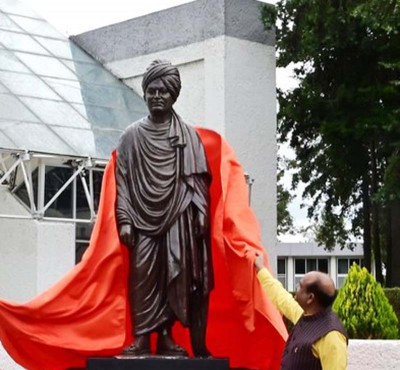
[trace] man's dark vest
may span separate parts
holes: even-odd
[[[312,345],[330,331],[338,331],[347,337],[347,334],[336,314],[329,308],[315,315],[309,316],[302,316],[294,327],[290,335],[286,344],[282,359],[281,368],[283,370],[322,370],[321,361],[312,354]]]

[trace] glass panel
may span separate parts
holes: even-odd
[[[50,54],[34,40],[28,35],[11,32],[5,31],[0,31],[0,42],[7,48],[13,50],[17,50],[47,55]]]
[[[307,272],[314,271],[316,270],[316,259],[307,259]]]
[[[82,80],[86,82],[101,83],[105,84],[110,83],[114,83],[118,81],[111,73],[106,71],[102,66],[96,64],[82,63],[81,62],[65,61],[64,63],[79,76]]]
[[[60,127],[54,126],[52,129],[68,142],[68,144],[72,146],[76,151],[82,155],[95,157],[97,153],[96,152],[95,137],[92,131],[90,130],[77,129],[65,127]]]
[[[86,193],[85,193],[80,174],[76,179],[76,187],[77,191],[76,198],[76,218],[81,219],[90,219],[91,216],[90,211],[89,204],[87,200]],[[85,179],[88,187],[89,189],[89,173],[88,171],[84,171],[82,175]]]
[[[11,95],[3,94],[2,93],[0,101],[0,120],[8,119],[13,120],[39,122],[39,119],[32,114],[27,108],[27,107],[20,102],[17,98]]]
[[[96,158],[109,159],[112,152],[116,147],[118,143],[120,136],[122,132],[117,131],[105,130],[104,131],[100,130],[93,130],[95,135],[96,153]]]
[[[95,64],[96,62],[88,55],[78,47],[74,44],[68,40],[57,40],[36,36],[33,38],[37,41],[54,55],[58,57],[77,61],[81,61]]]
[[[21,15],[38,18],[41,18],[38,14],[31,9],[28,5],[21,1],[17,0],[0,0],[0,9],[5,12],[8,12]]]
[[[339,260],[338,258],[338,273],[341,274],[347,274],[348,272],[348,259],[344,259],[340,258]]]
[[[9,139],[5,134],[0,131],[0,148],[10,149],[14,149],[16,148],[16,144]]]
[[[319,259],[318,262],[318,271],[325,272],[323,273],[328,273],[328,259]]]
[[[285,259],[281,258],[278,259],[277,268],[278,274],[286,274],[286,263]]]
[[[24,17],[16,16],[10,16],[19,26],[29,33],[37,35],[45,36],[64,39],[67,37],[62,34],[44,20],[33,19]]]
[[[306,270],[305,269],[305,259],[295,259],[295,274],[305,274]]]
[[[94,170],[92,171],[93,185],[93,191],[94,205],[95,213],[96,211],[97,213],[100,200],[101,189],[103,176],[104,172],[103,170]]]
[[[343,286],[347,276],[338,276],[337,281],[337,289],[341,288]]]
[[[75,80],[77,79],[76,75],[65,66],[61,62],[55,58],[16,52],[17,57],[37,74],[45,76],[62,78]]]
[[[56,94],[44,83],[37,77],[33,75],[24,74],[12,72],[4,72],[0,71],[0,79],[14,94],[18,95],[35,96],[33,97],[61,100],[61,98]]]
[[[12,140],[15,142],[14,149],[25,149],[62,154],[78,154],[79,152],[74,151],[71,147],[58,136],[54,134],[50,128],[43,124],[36,124],[12,122],[5,128],[3,128],[3,132]]]
[[[73,106],[79,110],[81,114],[85,116],[90,123],[95,127],[102,128],[110,128],[123,130],[132,122],[128,115],[122,113],[122,111],[105,107],[101,107],[87,104],[83,105],[73,104]]]
[[[123,87],[124,100],[126,105],[129,109],[134,108],[138,111],[137,112],[143,113],[147,114],[148,110],[142,95],[135,92],[131,89],[127,87],[125,87],[124,89]],[[142,113],[141,118],[143,115]]]
[[[0,69],[5,70],[7,70],[19,72],[29,72],[29,70],[16,58],[14,54],[6,50],[2,49],[0,49]]]
[[[15,192],[15,193],[30,209],[30,202],[26,186],[24,180],[18,187]],[[32,184],[34,197],[35,205],[37,200],[38,186],[38,169],[35,169],[32,173]]]
[[[79,82],[75,81],[59,79],[48,77],[43,77],[44,80],[59,94],[66,100],[70,102],[83,104],[83,100],[81,92],[81,86]]]
[[[93,224],[87,223],[77,223],[76,226],[76,263],[80,262],[84,253],[89,245],[89,242],[93,227]]]
[[[75,262],[76,264],[80,262],[83,256],[89,245],[89,242],[85,241],[77,241],[76,243],[76,247]]]
[[[21,32],[22,31],[21,28],[16,25],[9,17],[2,13],[0,13],[0,28],[7,30],[17,31]]]
[[[73,174],[73,170],[69,168],[46,166],[45,169],[45,205],[51,199]],[[71,183],[57,198],[51,206],[46,210],[45,215],[46,217],[67,218],[72,218],[73,188]]]
[[[69,40],[69,44],[71,51],[72,55],[72,59],[75,61],[85,62],[87,63],[98,64],[98,62],[77,45],[70,41]]]
[[[86,119],[89,121],[87,117],[86,108],[86,106],[82,104],[78,104],[72,103],[71,104],[74,108],[76,110]]]
[[[53,125],[60,125],[70,127],[86,128],[90,128],[90,124],[79,114],[72,107],[66,103],[40,99],[30,98],[20,98],[25,102],[29,108],[39,116],[43,122]]]
[[[126,108],[124,98],[122,93],[122,89],[101,85],[96,85],[96,84],[81,82],[82,95],[86,104],[91,104],[99,106],[121,108]]]
[[[119,87],[100,85],[89,83],[81,82],[81,88],[83,100],[85,104],[91,104],[97,106],[109,107],[118,109],[119,120],[127,123],[131,123],[148,114],[147,108],[143,100],[134,92],[128,89],[123,88],[122,83],[120,89]]]

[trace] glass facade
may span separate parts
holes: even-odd
[[[117,144],[121,132],[132,122],[147,114],[147,110],[142,98],[122,83],[102,66],[38,15],[21,0],[0,0],[0,148],[37,151],[54,154],[84,156],[103,159],[108,159],[111,152]]]
[[[147,114],[147,108],[142,98],[119,80],[79,47],[49,24],[22,0],[0,0],[0,155],[4,168],[0,169],[0,174],[4,174],[7,166],[20,157],[24,151],[31,151],[30,159],[25,161],[26,169],[24,175],[21,166],[16,167],[7,183],[10,189],[27,207],[35,217],[74,222],[76,231],[76,260],[79,261],[88,244],[99,199],[104,164],[117,144],[122,131],[131,123]],[[79,158],[94,158],[82,172],[78,171]]]

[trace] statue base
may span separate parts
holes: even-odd
[[[118,356],[113,358],[92,358],[87,360],[87,365],[86,370],[229,370],[229,361],[225,358],[197,358],[175,357],[150,356],[146,357],[140,357]]]

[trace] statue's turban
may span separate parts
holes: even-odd
[[[142,86],[143,92],[145,93],[148,86],[151,82],[157,79],[161,79],[165,86],[168,90],[172,97],[176,100],[179,95],[181,87],[181,83],[180,76],[178,69],[172,65],[169,61],[163,60],[155,60],[150,64],[145,73],[143,77]]]

